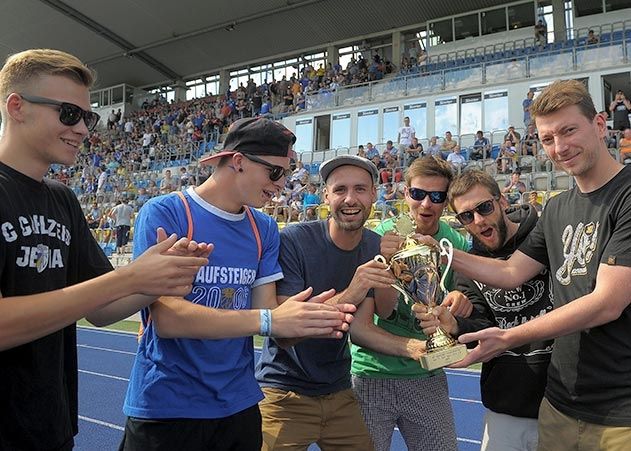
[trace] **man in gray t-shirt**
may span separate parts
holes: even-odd
[[[131,226],[131,222],[133,215],[133,209],[128,204],[127,200],[123,199],[120,203],[113,208],[110,213],[110,217],[113,219],[116,232],[116,249],[117,253],[122,253],[124,246],[129,242],[129,234]]]

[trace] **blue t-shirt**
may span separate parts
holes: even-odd
[[[147,321],[149,310],[144,308],[142,315],[145,331],[140,342],[131,375],[123,410],[127,416],[150,419],[165,418],[196,418],[209,419],[226,417],[257,404],[263,397],[254,375],[254,359],[252,337],[215,340],[175,339],[160,338],[156,333],[153,322]],[[193,239],[199,242],[213,243],[215,247],[206,266],[200,269],[194,281],[192,291],[184,299],[213,308],[240,310],[251,308],[251,291],[254,287],[279,280],[283,277],[278,261],[279,235],[277,226],[269,216],[252,209],[262,243],[262,257],[258,260],[258,248],[252,226],[245,212],[234,214],[223,211],[206,202],[196,194],[192,187],[185,194],[190,207],[194,226]],[[134,258],[156,242],[156,228],[161,225],[168,234],[175,232],[180,236],[187,236],[188,224],[183,203],[177,195],[172,194],[150,199],[143,207],[136,220],[134,242]]]
[[[338,293],[347,288],[355,273],[356,268],[370,260],[379,253],[380,237],[374,232],[364,229],[361,242],[355,249],[348,251],[338,248],[333,242],[329,234],[327,221],[316,221],[293,225],[282,229],[281,236],[280,262],[285,278],[277,284],[277,294],[283,296],[291,296],[311,286],[315,295],[334,287]],[[350,372],[350,352],[346,335],[341,339],[306,339],[287,349],[280,348],[273,339],[266,339],[261,357],[256,368],[256,376],[261,386],[269,386],[310,396],[318,396],[337,392],[351,387]]]

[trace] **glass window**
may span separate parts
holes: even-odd
[[[508,16],[509,30],[527,27],[534,27],[535,23],[535,11],[534,4],[531,2],[509,6],[507,8]]]
[[[484,127],[481,129],[490,131],[499,130],[507,130],[508,126],[508,95],[507,91],[502,91],[500,92],[486,93],[484,96]]]
[[[124,87],[121,85],[122,86],[113,87],[112,90],[112,104],[124,103],[123,102],[123,91]]]
[[[506,8],[493,9],[495,10],[484,11],[480,13],[481,19],[482,35],[506,31]]]
[[[90,105],[92,108],[96,108],[100,106],[100,91],[96,91],[98,92],[91,92],[90,95]]]
[[[460,96],[460,135],[467,134],[475,134],[478,130],[482,129],[482,107],[481,96],[480,92],[475,94],[472,94]]]
[[[332,115],[331,136],[331,148],[336,149],[342,147],[350,147],[351,119],[350,113],[340,113]]]
[[[110,105],[110,90],[108,89],[106,89],[102,91],[102,104],[100,105],[105,106]]]
[[[383,127],[382,128],[383,132],[381,141],[384,142],[388,140],[391,140],[396,143],[397,142],[398,130],[403,121],[400,120],[399,107],[397,106],[393,107],[383,108],[382,123]]]
[[[376,109],[358,111],[357,134],[357,144],[366,144],[367,142],[378,143],[378,110]]]
[[[631,8],[631,2],[628,0],[605,0],[605,11],[608,12],[627,8]]]
[[[459,135],[458,126],[458,104],[456,98],[448,98],[448,99],[435,100],[435,134],[440,136],[444,135],[446,131],[450,131],[454,135]]]
[[[296,142],[294,146],[294,150],[299,153],[313,150],[313,118],[307,119],[301,119],[296,121]]]
[[[574,7],[577,17],[598,14],[603,13],[603,5],[601,0],[574,0]]]
[[[430,31],[429,36],[430,45],[435,46],[444,43],[453,41],[452,18],[441,21],[430,23],[429,27]]]
[[[479,36],[479,30],[478,13],[467,15],[454,18],[455,38],[456,40],[465,39],[465,38]]]
[[[404,116],[410,117],[410,124],[415,130],[415,136],[420,139],[427,138],[427,113],[426,102],[419,102],[417,103],[404,105]]]

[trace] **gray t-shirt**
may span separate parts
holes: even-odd
[[[122,226],[131,226],[131,218],[133,213],[133,209],[129,205],[125,203],[121,203],[112,209],[112,215],[115,221],[115,227]]]
[[[370,260],[379,253],[380,237],[374,232],[364,229],[361,242],[354,250],[346,251],[338,248],[332,241],[328,231],[327,221],[318,221],[297,224],[285,228],[281,231],[280,262],[285,278],[277,283],[277,294],[283,296],[291,296],[311,286],[314,295],[333,288],[340,292],[347,288],[355,273],[356,268]],[[269,386],[310,396],[315,396],[334,393],[351,387],[350,372],[351,357],[347,337],[340,339],[305,339],[289,349],[281,349],[273,339],[266,339],[261,356],[256,369],[256,377],[261,386]]]

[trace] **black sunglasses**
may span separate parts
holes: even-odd
[[[67,126],[74,126],[83,118],[87,128],[91,132],[95,129],[100,119],[100,115],[98,113],[84,110],[80,107],[72,103],[62,102],[42,97],[19,94],[21,98],[30,103],[58,106],[60,114],[59,119],[61,123]]]
[[[288,177],[292,173],[291,169],[286,169],[282,166],[274,165],[264,160],[253,155],[243,153],[242,155],[249,160],[260,164],[265,166],[270,169],[269,175],[270,181],[277,181],[284,177]]]
[[[455,216],[462,225],[468,225],[472,223],[474,219],[474,213],[476,212],[483,216],[487,216],[491,214],[495,211],[494,202],[497,199],[492,199],[484,201],[475,206],[472,210],[463,211]]]
[[[416,201],[423,201],[427,195],[429,195],[430,201],[436,204],[445,202],[447,197],[447,191],[426,191],[422,189],[418,188],[412,188],[412,187],[407,189],[411,198]]]

